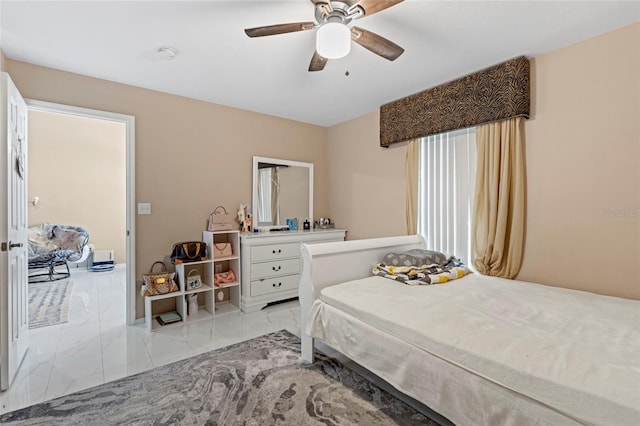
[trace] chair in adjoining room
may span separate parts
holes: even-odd
[[[88,246],[89,235],[85,228],[70,226],[50,224],[46,223],[29,227],[28,243],[28,267],[29,271],[28,278],[29,283],[34,283],[52,281],[68,278],[70,274],[68,262],[81,262],[88,257],[90,250]]]

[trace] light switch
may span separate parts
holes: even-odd
[[[151,213],[151,203],[138,203],[138,205],[137,209],[138,215],[150,215]]]

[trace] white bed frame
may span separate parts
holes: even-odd
[[[301,308],[301,342],[303,359],[309,362],[314,362],[314,339],[305,333],[307,319],[313,303],[315,299],[319,298],[320,292],[323,288],[353,280],[371,276],[373,266],[387,253],[393,251],[403,251],[418,248],[425,248],[425,241],[420,235],[391,237],[329,243],[309,244],[302,244],[303,269],[299,291],[299,297]]]
[[[402,393],[425,405],[456,424],[473,424],[538,425],[542,424],[565,425],[581,424],[548,406],[513,391],[492,380],[467,370],[371,326],[332,306],[324,305],[327,312],[324,337],[322,343],[337,351],[382,379]],[[303,270],[299,292],[301,311],[301,349],[303,360],[314,362],[315,341],[306,333],[308,320],[314,301],[320,297],[320,291],[324,288],[353,280],[370,277],[372,268],[387,252],[425,248],[425,241],[418,235],[302,245]],[[367,336],[364,341],[353,343],[358,336]],[[407,369],[408,364],[419,368]]]

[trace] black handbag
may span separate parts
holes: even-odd
[[[207,260],[206,251],[207,247],[205,243],[201,241],[189,241],[176,243],[173,246],[170,258],[172,263],[175,264],[193,262]]]

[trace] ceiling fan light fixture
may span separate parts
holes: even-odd
[[[351,33],[349,28],[341,22],[328,22],[318,28],[316,36],[316,49],[319,55],[328,59],[336,59],[341,58],[349,54],[351,43]]]

